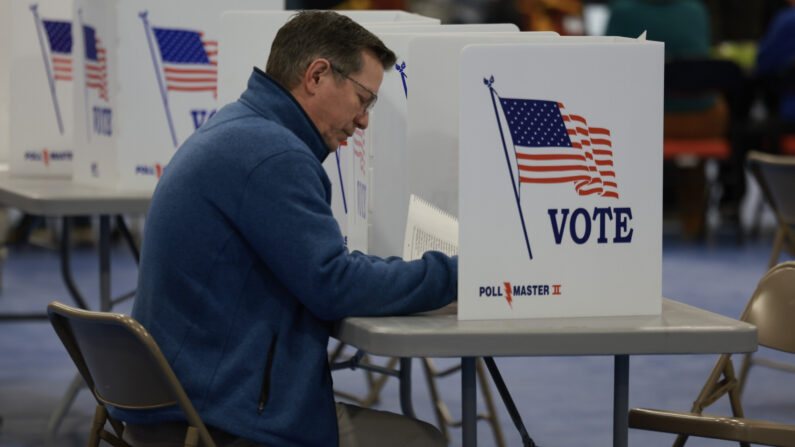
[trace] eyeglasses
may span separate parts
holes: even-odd
[[[367,114],[371,112],[374,107],[376,103],[378,98],[377,94],[354,79],[344,72],[329,64],[332,70],[336,72],[357,85],[363,89],[371,95],[370,99],[363,102],[363,114]]]

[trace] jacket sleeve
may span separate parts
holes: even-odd
[[[324,320],[334,320],[350,316],[369,316],[407,314],[439,308],[453,301],[457,295],[457,257],[451,258],[439,252],[428,252],[419,260],[406,262],[399,258],[384,259],[355,252],[349,253],[343,242],[342,234],[327,202],[323,179],[325,174],[318,162],[300,151],[292,151],[273,156],[253,169],[247,180],[238,220],[241,231],[264,263],[301,302],[317,317]]]

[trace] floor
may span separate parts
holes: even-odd
[[[540,446],[609,446],[612,438],[612,357],[543,357],[539,358],[500,358],[497,362],[531,435]],[[28,322],[3,322],[0,327],[0,443],[2,447],[42,446],[44,429],[51,414],[75,374],[73,365],[48,324],[43,321]],[[681,242],[675,237],[666,237],[663,246],[663,292],[664,296],[732,317],[739,316],[756,283],[765,271],[772,237],[766,235],[742,244],[733,239],[719,240],[710,244]],[[713,355],[632,356],[630,367],[630,405],[688,411],[716,359]],[[12,246],[2,271],[2,290],[0,294],[0,312],[38,312],[51,300],[68,301],[68,294],[61,278],[57,253],[50,249],[25,244]],[[747,417],[795,423],[795,375],[756,366],[752,371],[743,399]],[[89,393],[83,389],[59,429],[55,446],[85,446],[94,403]],[[78,283],[91,305],[96,308],[98,283],[96,247],[85,246],[74,249],[73,267]],[[130,252],[120,245],[113,249],[113,293],[120,296],[135,287],[136,267]],[[420,366],[415,360],[413,385],[415,408],[419,418],[435,422]],[[460,415],[460,376],[454,375],[437,381],[452,415]],[[359,394],[365,393],[363,372],[346,370],[333,373],[337,389]],[[673,435],[630,430],[629,445],[634,446],[662,446],[672,444]],[[388,379],[377,408],[399,411],[398,390],[395,379]],[[498,416],[508,446],[521,445],[520,439],[500,402]],[[494,446],[494,437],[487,423],[480,422],[478,428],[479,446]],[[724,446],[732,443],[692,438],[688,446]],[[722,400],[709,409],[711,413],[728,414],[728,403]],[[460,428],[451,429],[451,445],[461,445]],[[437,359],[437,365],[444,367],[452,364],[451,360]],[[127,313],[131,304],[124,303],[115,309]]]

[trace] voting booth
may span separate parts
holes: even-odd
[[[467,46],[460,52],[459,93],[460,102],[459,149],[459,319],[474,319],[639,315],[652,315],[661,313],[663,44],[618,38],[596,39],[557,39],[546,42]]]
[[[76,146],[73,179],[79,183],[134,190],[152,190],[178,146],[215,113],[218,104],[217,91],[220,15],[229,9],[283,9],[283,0],[122,0],[114,2],[99,0],[74,0],[74,107],[74,141]]]
[[[8,158],[11,175],[66,177],[72,174],[73,144],[73,69],[72,32],[73,0],[14,0],[2,7],[10,11],[10,60],[6,62],[10,64],[10,84],[15,87],[9,91],[8,111],[13,110],[8,121],[10,138]]]

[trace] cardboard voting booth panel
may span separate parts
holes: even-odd
[[[367,130],[370,159],[370,176],[368,186],[368,253],[385,257],[402,255],[407,212],[409,202],[407,162],[407,140],[406,136],[407,104],[414,65],[409,59],[408,46],[411,40],[429,34],[453,34],[507,32],[519,32],[514,24],[476,24],[472,25],[443,25],[433,26],[413,25],[398,32],[379,25],[370,28],[397,55],[397,64],[392,70],[386,71],[379,92],[378,103],[371,114]]]
[[[11,44],[11,1],[0,2],[0,163],[6,164],[8,160],[10,138],[9,133],[10,129],[9,125],[10,113],[10,96]]]
[[[221,57],[219,67],[219,95],[223,104],[236,100],[245,88],[253,66],[265,70],[271,44],[278,30],[296,12],[292,11],[273,11],[267,12],[236,11],[223,14],[221,21]],[[332,210],[349,249],[368,252],[368,218],[369,140],[369,132],[359,130],[325,160],[324,167],[332,184]],[[417,24],[434,27],[438,26],[439,20],[399,11],[336,11],[350,17],[367,28],[397,30]]]
[[[73,116],[73,76],[72,25],[73,13],[71,0],[13,0],[10,4],[10,31],[11,35],[10,84],[15,87],[9,91],[9,108],[15,112],[10,114],[9,125],[10,129],[9,167],[12,175],[26,175],[68,177],[72,171],[73,143],[72,138]]]
[[[81,183],[126,189],[149,190],[153,188],[178,146],[215,113],[217,105],[217,78],[218,42],[220,16],[225,10],[245,8],[282,9],[284,0],[167,0],[122,0],[114,2],[99,0],[74,0],[77,23],[75,29],[75,74],[74,91],[75,143],[74,180]]]
[[[663,77],[663,44],[655,42],[620,40],[600,43],[551,42],[516,45],[472,45],[462,50],[460,66],[460,160],[459,319],[476,319],[637,315],[658,314],[661,310],[661,221]]]

